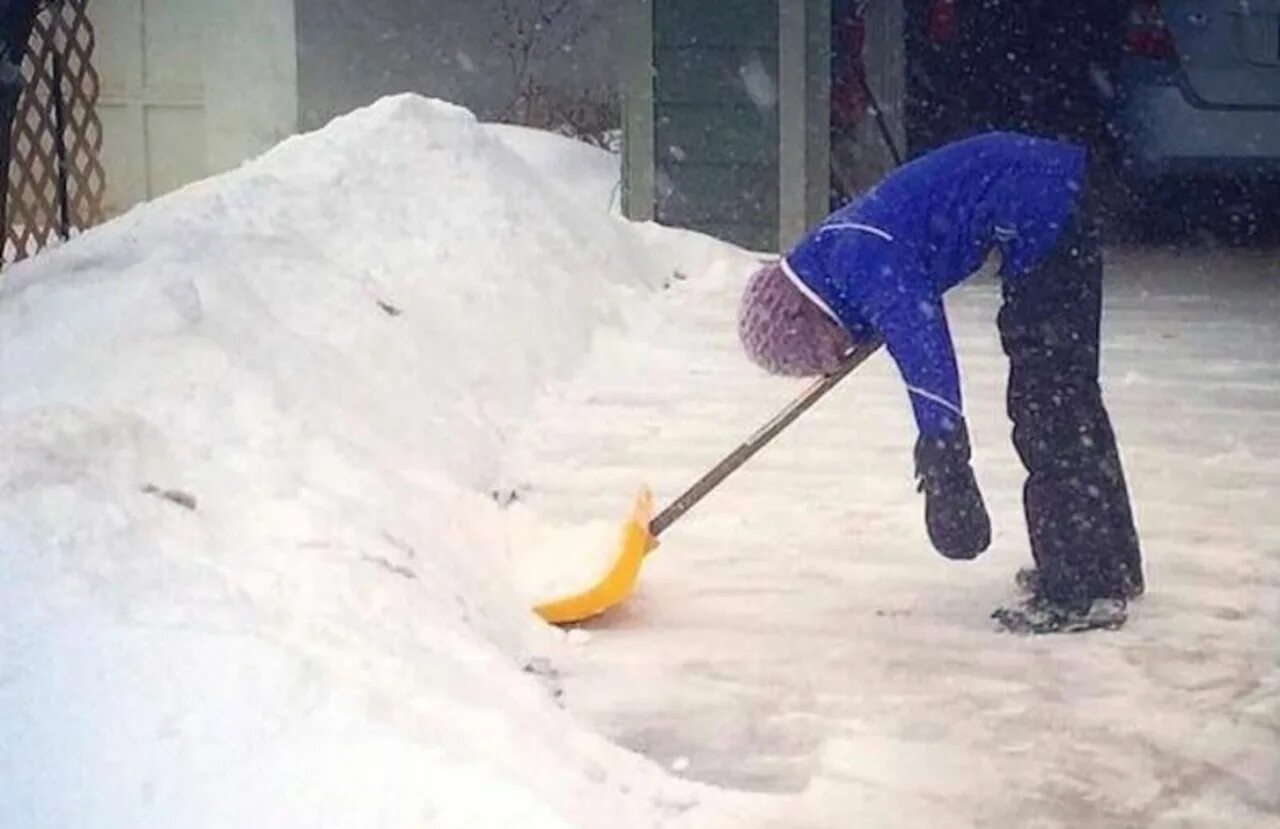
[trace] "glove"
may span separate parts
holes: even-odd
[[[931,543],[940,554],[949,559],[974,559],[989,546],[991,535],[990,520],[970,464],[970,447],[966,428],[962,422],[957,429],[941,437],[919,437],[914,450],[917,490],[925,494],[925,519]]]

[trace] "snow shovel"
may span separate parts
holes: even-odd
[[[607,574],[591,588],[537,606],[534,611],[551,624],[566,624],[582,621],[598,615],[624,601],[633,592],[643,558],[658,546],[659,536],[725,479],[767,444],[877,350],[882,342],[875,340],[847,352],[841,366],[834,372],[816,380],[798,397],[658,514],[653,517],[653,497],[646,487],[638,493],[630,516],[623,526],[617,555]]]

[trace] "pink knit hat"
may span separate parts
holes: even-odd
[[[751,361],[773,374],[789,376],[817,376],[831,373],[839,366],[842,356],[854,344],[846,331],[794,285],[778,264],[770,264],[759,269],[749,278],[742,299],[739,315],[739,337]]]

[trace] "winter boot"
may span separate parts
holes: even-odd
[[[1002,630],[1018,634],[1036,634],[1080,632],[1099,629],[1116,630],[1123,626],[1127,619],[1126,600],[1118,598],[1098,598],[1086,604],[1072,605],[1059,604],[1040,596],[1033,596],[1012,607],[999,608],[991,614]]]

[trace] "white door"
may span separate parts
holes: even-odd
[[[88,7],[97,35],[95,62],[102,80],[99,108],[104,129],[103,158],[107,184],[104,208],[109,215],[236,164],[270,146],[296,129],[296,51],[293,27],[293,0],[98,0]]]

